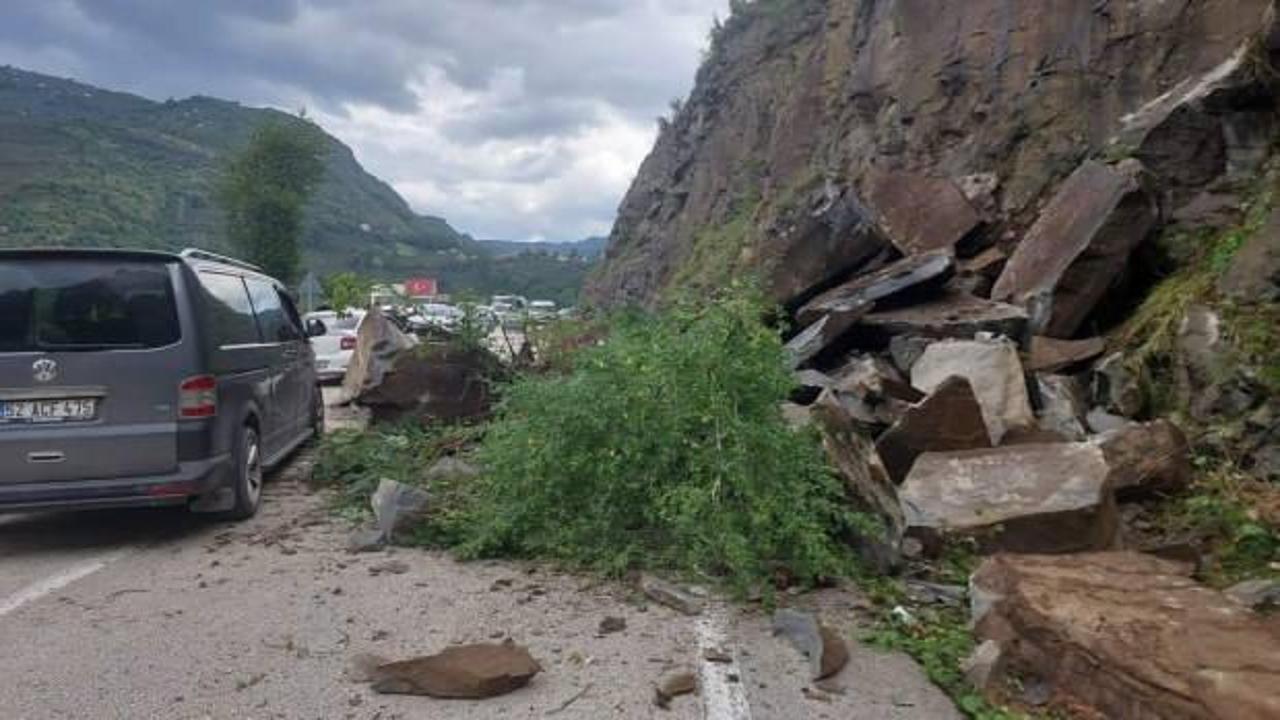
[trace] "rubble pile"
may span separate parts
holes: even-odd
[[[1146,391],[1119,345],[1105,339],[1132,306],[1131,269],[1189,195],[1154,153],[1110,161],[1088,158],[1067,177],[1020,236],[989,222],[990,213],[946,181],[917,173],[881,172],[870,181],[858,236],[875,235],[891,247],[851,272],[794,294],[789,355],[800,388],[782,410],[795,426],[814,424],[854,506],[879,517],[886,536],[854,538],[861,555],[885,572],[937,556],[957,541],[987,556],[971,587],[975,626],[982,642],[968,675],[988,691],[1013,674],[1066,704],[1108,717],[1253,718],[1280,716],[1280,625],[1260,607],[1201,585],[1161,547],[1144,547],[1142,536],[1126,527],[1129,505],[1185,489],[1192,478],[1189,438],[1171,419],[1151,416]],[[1180,331],[1184,354],[1177,385],[1194,417],[1208,417],[1226,407],[1239,415],[1266,403],[1216,379],[1220,323],[1208,308],[1192,305]],[[1131,120],[1127,131],[1152,144],[1184,113],[1208,113],[1201,92],[1240,91],[1254,80],[1219,67],[1197,92],[1175,93]],[[1230,122],[1230,105],[1213,110],[1213,122]],[[1270,248],[1280,244],[1280,234],[1262,228]]]

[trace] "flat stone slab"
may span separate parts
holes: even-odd
[[[981,407],[968,381],[962,377],[952,376],[943,381],[932,393],[919,403],[908,408],[900,419],[877,440],[877,450],[892,480],[900,484],[906,477],[917,457],[926,452],[982,449],[992,447],[989,433],[983,418]]]
[[[971,339],[980,332],[1016,338],[1024,336],[1029,317],[1024,309],[1014,305],[982,299],[963,292],[950,290],[934,298],[912,305],[873,312],[860,320],[859,324],[882,335],[893,336],[909,335],[945,339]]]
[[[1035,336],[1031,338],[1027,364],[1027,371],[1055,373],[1099,357],[1105,350],[1105,341],[1099,337],[1088,338],[1079,340],[1063,340],[1042,336]]]
[[[1036,421],[1031,405],[1022,366],[1016,347],[1006,340],[949,340],[931,344],[912,367],[911,384],[923,392],[933,392],[950,377],[957,376],[967,379],[976,394],[993,444],[999,444],[1009,429],[1035,427]]]
[[[906,257],[868,274],[857,276],[845,283],[818,296],[801,307],[797,314],[797,320],[805,325],[815,322],[824,315],[851,307],[858,308],[910,291],[941,287],[955,272],[955,261],[950,251],[936,251]]]
[[[868,178],[867,199],[882,229],[896,247],[905,254],[952,248],[980,225],[979,215],[959,186],[950,179],[900,171],[873,171]]]
[[[917,459],[899,493],[907,535],[917,537],[934,548],[949,536],[974,536],[985,550],[1052,553],[1110,549],[1116,536],[1117,524],[1114,500],[1108,482],[1109,467],[1101,449],[1087,442],[1006,446],[996,449],[923,454]]]
[[[1071,338],[1125,271],[1131,252],[1151,233],[1159,218],[1158,201],[1146,186],[1142,164],[1128,159],[1115,167],[1094,161],[1085,162],[1064,183],[1016,249],[993,288],[992,299],[1016,303],[1028,309],[1033,332],[1059,338]]]
[[[1050,702],[1091,717],[1202,720],[1268,720],[1280,717],[1280,623],[1191,580],[1186,565],[1132,552],[1051,556],[1002,555],[987,559],[970,580],[978,640],[996,642],[1000,649],[999,672],[1027,684],[1045,685]]]

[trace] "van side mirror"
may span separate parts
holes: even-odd
[[[309,337],[316,337],[325,335],[327,331],[325,324],[320,319],[312,319],[307,321],[306,328],[308,338]]]

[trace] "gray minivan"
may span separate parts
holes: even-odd
[[[0,512],[44,508],[93,508],[187,504],[194,510],[240,520],[254,515],[260,505],[263,473],[323,428],[323,406],[309,340],[294,304],[283,285],[246,263],[194,249],[175,254],[146,250],[0,250]]]

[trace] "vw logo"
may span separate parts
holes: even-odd
[[[57,362],[51,359],[45,358],[34,362],[32,368],[34,380],[39,383],[49,383],[56,379],[58,374],[58,367]]]

